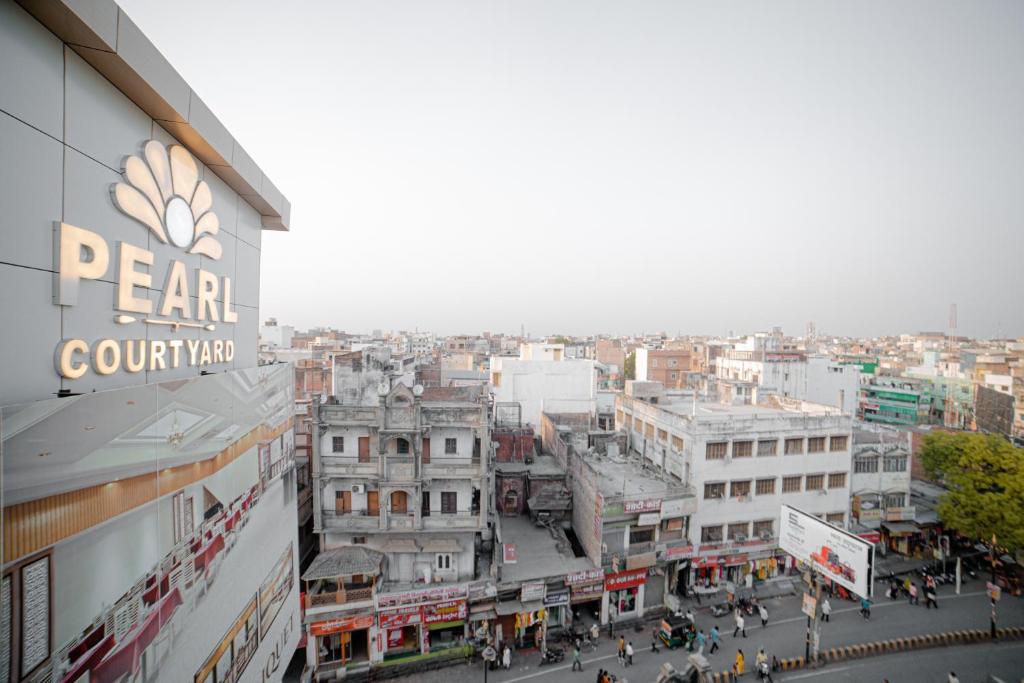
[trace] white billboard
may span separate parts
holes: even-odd
[[[783,505],[781,511],[780,548],[800,560],[811,565],[823,575],[860,596],[869,596],[871,586],[871,570],[873,546],[869,542],[788,505]]]

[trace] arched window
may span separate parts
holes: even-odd
[[[408,501],[408,497],[406,491],[394,491],[391,495],[390,499],[391,501],[391,512],[397,514],[403,514],[407,513]]]
[[[408,454],[410,451],[410,446],[409,441],[403,438],[398,438],[396,444],[398,454]]]
[[[518,492],[514,490],[508,490],[505,495],[504,500],[504,510],[506,514],[518,514]]]

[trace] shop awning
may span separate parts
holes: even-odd
[[[424,552],[457,552],[461,550],[461,546],[456,539],[431,539],[424,542],[423,549]]]
[[[506,601],[499,603],[496,608],[497,615],[504,616],[521,613],[525,613],[537,611],[543,608],[543,600],[536,600],[523,603],[519,601]]]
[[[398,553],[419,553],[419,547],[414,539],[390,539],[383,545],[383,550],[387,552]]]
[[[882,527],[888,531],[889,535],[894,536],[904,536],[913,535],[921,533],[921,529],[916,524],[909,522],[883,522]]]

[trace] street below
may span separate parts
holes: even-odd
[[[776,681],[883,681],[944,681],[949,670],[956,671],[962,682],[984,681],[989,673],[1017,682],[1024,674],[1024,642],[1010,641],[901,653],[839,663],[816,670],[806,670],[774,675]],[[883,598],[872,606],[871,620],[864,620],[854,602],[834,600],[831,621],[821,625],[821,649],[915,635],[966,629],[989,629],[990,604],[982,582],[967,583],[958,597],[950,586],[940,587],[938,610]],[[583,649],[583,673],[571,672],[571,650],[567,649],[563,664],[539,666],[540,656],[536,650],[514,651],[510,671],[488,671],[488,680],[497,683],[552,683],[568,679],[595,680],[599,669],[609,669],[621,682],[653,683],[663,662],[670,661],[679,669],[689,653],[684,649],[651,651],[651,628],[640,633],[630,630],[622,632],[635,648],[634,666],[624,668],[617,660],[615,645],[603,630],[598,650]],[[780,659],[804,655],[807,618],[800,613],[800,595],[763,601],[769,612],[769,624],[763,628],[757,615],[746,617],[747,637],[733,637],[734,623],[731,615],[715,618],[703,607],[695,609],[697,628],[707,632],[716,624],[721,632],[721,649],[708,657],[715,672],[729,670],[741,648],[747,661],[747,679],[757,679],[750,671],[759,648]],[[398,679],[428,683],[484,680],[483,664],[478,660],[473,664],[421,673]],[[1024,600],[1004,597],[998,605],[1000,627],[1024,626]]]

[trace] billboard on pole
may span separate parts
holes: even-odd
[[[813,566],[818,572],[860,596],[869,596],[871,588],[871,570],[873,547],[869,542],[788,505],[783,505],[781,513],[780,548],[800,560]]]

